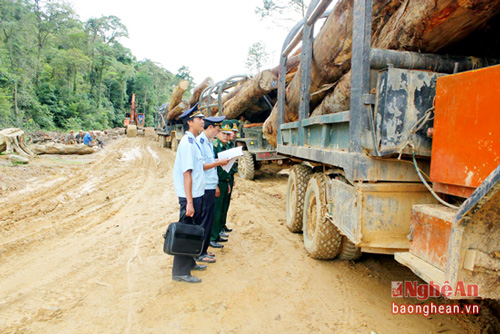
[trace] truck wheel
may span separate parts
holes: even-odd
[[[166,147],[166,136],[162,135],[158,135],[158,137],[159,147],[162,148]]]
[[[179,142],[177,138],[176,137],[172,137],[171,142],[171,148],[175,153],[177,150]]]
[[[303,230],[304,244],[307,251],[312,258],[317,259],[327,260],[335,258],[339,254],[341,247],[342,237],[336,226],[327,220],[326,191],[326,176],[321,173],[315,173],[309,180],[304,200],[303,225]]]
[[[308,182],[312,173],[312,169],[304,165],[294,165],[291,169],[288,179],[286,202],[286,225],[289,230],[294,233],[301,232],[303,223],[302,220],[303,216],[304,198]]]
[[[353,261],[358,259],[361,257],[362,253],[360,248],[355,246],[355,244],[346,237],[344,235],[342,238],[342,244],[341,249],[339,255],[339,259],[342,260],[349,260]]]
[[[254,176],[255,168],[254,161],[253,157],[251,153],[247,151],[243,151],[243,156],[239,159],[238,166],[238,173],[241,178],[248,180],[253,180]]]

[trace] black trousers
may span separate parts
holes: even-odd
[[[202,255],[207,255],[207,251],[209,246],[211,232],[214,218],[215,200],[216,199],[215,195],[216,189],[212,190],[205,190],[205,193],[203,197],[203,207],[201,217],[201,225],[205,230],[203,250]]]
[[[192,269],[196,264],[196,263],[193,257],[187,256],[175,255],[174,257],[172,271],[172,275],[175,276],[190,275]],[[201,221],[201,215],[203,211],[203,197],[193,198],[194,213],[193,222],[195,224],[200,225]],[[180,210],[179,219],[185,214],[187,202],[186,198],[179,197]]]

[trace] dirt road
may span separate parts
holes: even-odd
[[[172,258],[162,252],[162,235],[168,222],[175,221],[178,215],[178,206],[172,183],[172,170],[175,154],[169,150],[159,148],[150,133],[146,137],[118,139],[93,156],[42,156],[27,166],[7,166],[4,159],[0,159],[0,333],[368,333],[482,333],[497,325],[490,315],[491,309],[484,306],[479,317],[438,315],[425,318],[421,315],[392,315],[390,289],[392,280],[417,280],[416,276],[387,256],[365,256],[357,263],[337,261],[316,261],[306,256],[300,234],[289,234],[283,224],[287,175],[261,173],[254,182],[238,179],[229,215],[230,224],[234,229],[225,248],[217,252],[217,263],[196,275],[204,280],[200,285],[191,285],[170,281]],[[451,303],[438,298],[437,303]]]

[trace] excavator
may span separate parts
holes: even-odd
[[[125,115],[125,118],[123,123],[126,130],[127,137],[136,137],[138,133],[144,133],[145,117],[144,113],[137,113],[137,107],[135,101],[135,94],[133,92],[131,102],[131,111]]]

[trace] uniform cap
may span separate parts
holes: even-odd
[[[232,120],[232,131],[239,132],[239,121],[235,120]]]
[[[221,132],[229,134],[232,134],[232,122],[229,120],[224,120],[222,123],[222,125]]]
[[[208,117],[204,118],[205,123],[207,123],[210,125],[217,126],[221,126],[222,128],[222,121],[225,120],[226,116],[210,116],[212,117]]]
[[[180,118],[178,119],[191,119],[195,117],[204,117],[203,113],[198,109],[199,103],[196,103],[193,107],[186,111],[178,117]]]

